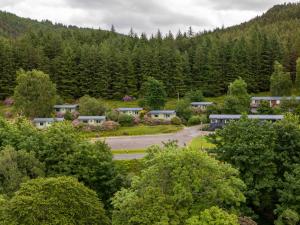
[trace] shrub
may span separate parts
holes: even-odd
[[[176,105],[176,112],[178,116],[182,119],[188,120],[192,115],[192,108],[189,101],[185,100],[180,100]]]
[[[73,119],[73,116],[71,112],[69,111],[67,111],[64,115],[64,119],[70,121],[74,120]]]
[[[117,122],[118,121],[119,113],[118,112],[114,110],[111,110],[106,113],[106,118],[109,120]]]
[[[14,103],[14,102],[13,98],[9,97],[5,99],[3,103],[4,105],[9,106],[13,105]]]
[[[85,95],[79,99],[79,106],[80,114],[88,116],[100,116],[105,114],[106,109],[102,102],[99,100],[95,98]]]
[[[55,115],[57,118],[63,118],[64,117],[64,113],[60,112],[56,112]]]
[[[181,119],[180,118],[176,116],[177,117],[172,118],[171,120],[171,124],[176,125],[181,125],[182,123]]]
[[[7,111],[7,113],[6,111],[4,115],[5,117],[6,118],[12,118],[13,117],[13,113],[9,111]]]
[[[119,124],[122,126],[133,126],[134,124],[134,117],[130,115],[124,114],[120,114],[118,120]]]
[[[193,125],[197,125],[203,123],[207,123],[208,121],[206,115],[201,115],[203,116],[193,116],[188,120],[188,124],[189,126]]]
[[[116,122],[112,121],[106,121],[102,123],[101,128],[103,131],[117,130],[120,126],[120,124]]]
[[[129,102],[134,100],[135,99],[131,96],[126,95],[126,96],[123,97],[123,101],[125,102]]]
[[[170,125],[171,123],[172,122],[167,120],[153,119],[147,116],[145,116],[143,121],[144,123],[144,124],[152,126],[159,125]]]
[[[137,125],[141,123],[141,119],[138,117],[134,117],[134,124]]]

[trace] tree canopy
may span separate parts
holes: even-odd
[[[17,74],[17,85],[15,89],[14,94],[15,106],[20,113],[26,116],[31,117],[49,117],[53,110],[53,106],[56,101],[56,86],[50,79],[48,75],[40,71],[34,70],[26,72],[24,70],[20,70]]]
[[[172,221],[172,224],[184,224],[187,219],[198,214],[204,210],[214,206],[218,206],[230,210],[237,209],[245,200],[242,192],[245,187],[244,183],[238,178],[238,171],[234,169],[228,164],[222,164],[205,153],[189,149],[178,149],[176,146],[170,145],[162,149],[157,148],[151,149],[151,153],[146,158],[145,167],[140,176],[134,178],[130,187],[122,190],[117,193],[113,199],[114,210],[113,211],[113,225],[119,225],[142,224],[146,225],[155,224],[167,224]]]
[[[7,201],[4,213],[4,224],[29,224],[33,225],[48,224],[71,224],[88,225],[92,224],[109,225],[109,220],[106,215],[102,205],[98,198],[96,193],[74,179],[69,177],[58,177],[56,178],[42,178],[34,179],[22,184],[21,187],[11,199]]]

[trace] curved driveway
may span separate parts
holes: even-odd
[[[179,145],[182,146],[186,145],[195,137],[203,135],[206,135],[210,132],[201,131],[201,125],[197,125],[199,126],[186,127],[182,130],[176,133],[164,134],[151,135],[131,136],[120,136],[116,137],[96,138],[92,141],[100,140],[104,140],[112,149],[122,149],[126,150],[139,149],[144,149],[150,146],[155,145],[159,145],[161,146],[163,142],[167,142],[173,140],[177,140]]]

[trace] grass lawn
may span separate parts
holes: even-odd
[[[107,100],[103,99],[104,104],[110,108],[114,109],[122,107],[139,107],[138,102],[138,100],[127,102],[126,102],[119,100]],[[166,105],[165,104],[165,109],[175,109],[176,107],[177,99],[168,99]]]
[[[205,148],[203,149],[213,148],[214,146],[213,144],[209,143],[209,142],[206,136],[200,136],[195,138],[190,142],[188,146],[192,148],[201,149]]]
[[[89,138],[97,137],[101,137],[120,136],[126,136],[145,135],[158,134],[167,133],[171,133],[176,132],[184,128],[182,127],[184,126],[168,125],[159,125],[155,126],[139,125],[140,126],[126,127],[121,127],[117,130],[113,131],[91,132],[83,132],[81,136]]]

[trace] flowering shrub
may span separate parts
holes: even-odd
[[[9,106],[13,105],[14,103],[14,102],[13,98],[9,97],[5,99],[3,103],[4,105]]]
[[[78,111],[74,111],[73,113],[72,111],[72,115],[73,119],[77,119],[80,114]]]
[[[131,96],[126,95],[126,96],[123,97],[123,101],[125,102],[129,102],[134,100],[135,99]]]
[[[116,122],[112,121],[106,121],[102,123],[101,128],[103,131],[116,130],[120,127],[120,124]]]
[[[64,113],[60,112],[56,112],[55,114],[57,118],[63,118],[64,117]]]
[[[171,123],[171,121],[164,120],[158,119],[153,119],[147,116],[145,116],[143,122],[144,124],[152,126],[159,125],[170,125]]]
[[[81,124],[80,121],[78,119],[76,119],[72,121],[72,125],[75,127],[81,126],[79,125]]]

